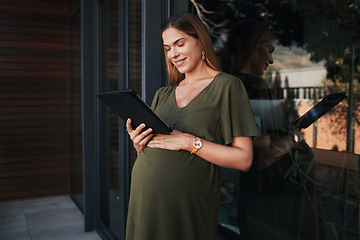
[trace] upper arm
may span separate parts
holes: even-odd
[[[242,149],[246,151],[248,151],[252,153],[253,149],[252,137],[246,137],[238,136],[233,138],[232,146],[235,147]]]
[[[252,164],[253,160],[253,147],[252,138],[250,137],[235,137],[233,138],[232,147],[238,148],[241,152],[241,154],[239,154],[240,160],[243,162],[244,166],[243,171],[248,171],[250,168]]]

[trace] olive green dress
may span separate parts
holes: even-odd
[[[221,180],[219,167],[187,151],[182,150],[176,151],[157,149],[146,147],[138,156],[133,168],[126,236],[126,240],[216,240],[217,214],[220,194]],[[180,108],[176,105],[175,94],[176,86],[164,87],[158,90],[154,98],[152,108],[169,126],[182,132],[189,133],[211,142],[227,145],[232,144],[232,138],[238,136],[257,136],[257,129],[245,88],[239,79],[226,73],[219,73],[208,86],[199,93],[187,106]]]

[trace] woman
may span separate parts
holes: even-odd
[[[144,123],[132,130],[130,118],[127,122],[127,130],[138,154],[133,170],[127,226],[127,240],[137,239],[142,240],[164,239],[209,240],[216,239],[217,219],[217,212],[220,194],[220,175],[219,166],[247,171],[252,163],[252,137],[258,134],[247,95],[242,83],[235,77],[221,71],[216,59],[211,40],[206,28],[196,16],[190,13],[181,13],[170,18],[162,27],[162,37],[170,82],[172,86],[160,88],[154,97],[152,108],[167,124],[175,130],[169,135],[153,135],[150,129],[144,131]]]
[[[310,181],[305,182],[306,176],[299,174],[291,174],[292,181],[286,178],[286,173],[293,165],[295,161],[298,165],[297,172],[301,171],[311,177],[314,171],[310,167],[314,157],[311,149],[302,138],[301,133],[297,130],[286,133],[280,133],[279,120],[285,117],[275,115],[271,91],[262,77],[270,64],[274,62],[272,55],[275,49],[275,37],[269,29],[262,23],[252,20],[244,20],[233,32],[228,43],[231,47],[233,71],[242,81],[252,102],[255,116],[267,117],[261,119],[260,136],[253,142],[254,161],[252,169],[246,173],[238,173],[237,192],[239,227],[242,240],[255,239],[322,239],[322,231],[318,208],[318,200],[315,185]],[[293,184],[297,181],[305,185]],[[286,127],[281,124],[282,129]],[[257,231],[260,227],[262,231]]]

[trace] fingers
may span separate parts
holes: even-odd
[[[144,128],[145,126],[145,124],[141,124],[134,130],[132,127],[131,123],[131,119],[129,119],[131,118],[127,119],[126,124],[126,129],[132,141]]]
[[[133,130],[130,132],[129,133],[131,140],[135,141],[133,140],[138,137],[145,127],[145,124],[141,124],[134,130]],[[141,135],[144,136],[144,134]],[[146,132],[145,130],[144,132]]]
[[[131,125],[131,119],[128,119],[126,122],[126,128],[131,140],[133,141],[134,148],[135,148],[138,153],[142,151],[146,146],[148,142],[154,134],[151,134],[152,131],[154,131],[150,128],[144,131],[144,128],[147,126],[143,123],[141,124],[134,130]]]
[[[195,137],[189,134],[183,133],[179,131],[174,130],[170,135],[165,134],[158,134],[153,137],[147,144],[148,147],[153,148],[158,148],[170,150],[179,150],[184,149],[184,150],[188,149],[189,143],[190,141],[191,143],[191,150],[192,148],[192,144],[194,140]]]
[[[127,119],[126,124],[126,128],[129,135],[132,141],[142,132],[145,127],[145,124],[143,123],[138,126],[135,130],[133,129],[131,123],[131,119],[129,119],[131,118]]]
[[[148,134],[153,130],[149,129],[145,131],[141,134],[136,137],[133,141],[133,145],[137,152],[138,153],[140,153],[147,145],[147,144],[149,141],[153,136],[153,134]]]
[[[153,134],[149,134],[149,136],[148,134],[145,138],[141,139],[138,143],[137,140],[138,139],[140,138],[136,138],[134,142],[134,146],[136,150],[138,153],[142,151],[147,145],[149,141],[153,136]]]
[[[134,144],[140,144],[144,141],[148,142],[147,141],[154,135],[149,133],[153,132],[152,131],[152,129],[150,128],[146,130],[140,133],[141,134],[135,133],[136,134],[133,140]],[[133,132],[137,132],[135,131],[137,130],[133,131]]]
[[[131,120],[129,117],[126,122],[126,128],[128,133],[129,133],[133,130],[131,124]]]

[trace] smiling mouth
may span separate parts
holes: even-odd
[[[183,64],[186,58],[176,61],[174,61],[175,66],[179,67],[180,66]]]

